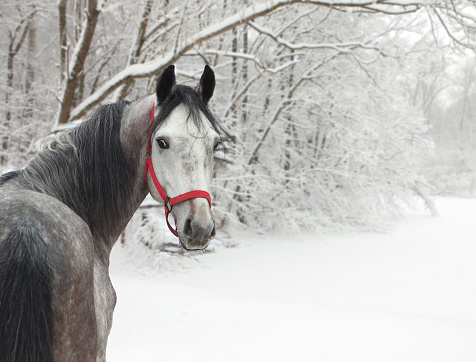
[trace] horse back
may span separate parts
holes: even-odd
[[[68,207],[52,197],[32,191],[0,188],[0,362],[40,362],[69,360],[86,361],[94,361],[97,351],[97,346],[91,342],[95,338],[96,326],[94,307],[94,289],[93,285],[94,251],[91,234],[86,224]]]

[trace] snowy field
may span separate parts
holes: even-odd
[[[118,244],[112,255],[111,275],[118,297],[113,326],[108,345],[108,362],[133,361],[207,361],[446,361],[451,362],[476,361],[476,199],[436,199],[440,216],[413,215],[405,217],[387,234],[369,234],[324,237],[303,234],[290,238],[241,234],[239,247],[231,249],[220,248],[217,253],[203,255],[200,266],[187,273],[163,274],[144,277],[127,265],[123,249]]]

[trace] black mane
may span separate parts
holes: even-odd
[[[100,107],[91,118],[76,128],[61,133],[31,160],[30,164],[22,171],[22,176],[31,188],[59,199],[79,215],[90,227],[93,234],[97,232],[107,234],[109,230],[107,225],[114,226],[116,217],[123,208],[122,202],[128,198],[131,182],[136,176],[136,168],[127,163],[121,144],[120,137],[121,121],[123,110],[130,102],[122,101]]]

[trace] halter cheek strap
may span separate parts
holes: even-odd
[[[185,193],[177,196],[173,198],[169,198],[160,184],[157,178],[154,170],[152,161],[151,157],[152,147],[151,134],[154,117],[155,103],[152,109],[151,119],[151,123],[148,136],[148,143],[147,147],[145,171],[145,178],[148,183],[148,173],[150,172],[151,177],[156,189],[163,201],[165,206],[165,213],[166,221],[170,231],[178,238],[178,233],[176,229],[171,226],[169,222],[168,217],[174,205],[187,200],[195,198],[206,198],[211,208],[211,198],[209,193],[205,191],[200,190],[196,190]]]

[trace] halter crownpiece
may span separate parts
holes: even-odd
[[[170,231],[178,238],[178,234],[177,230],[172,227],[169,222],[168,217],[174,205],[187,200],[195,198],[205,198],[208,202],[211,209],[211,198],[209,193],[205,191],[201,190],[196,190],[184,193],[173,198],[169,198],[160,184],[157,178],[154,170],[152,161],[151,157],[152,149],[152,143],[151,139],[152,127],[154,118],[155,102],[152,107],[151,122],[148,137],[148,141],[146,155],[145,175],[146,183],[148,182],[148,174],[150,170],[151,177],[156,189],[158,192],[164,203],[165,209],[165,215],[167,224]]]

